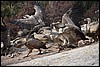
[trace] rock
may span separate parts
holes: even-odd
[[[96,43],[91,45],[83,47],[82,47],[75,49],[69,50],[71,51],[66,51],[59,53],[43,57],[39,58],[33,59],[32,60],[19,63],[12,64],[6,65],[9,66],[99,66],[99,43]]]

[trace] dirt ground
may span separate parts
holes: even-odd
[[[26,55],[28,51],[28,49],[24,46],[19,50],[23,50],[21,52],[21,54],[17,54],[13,57],[12,58],[8,56],[1,56],[1,66],[4,66],[12,64],[16,64],[21,62],[30,61],[30,60],[42,57],[56,54],[58,53],[58,49],[57,49],[54,47],[52,47],[46,50],[43,50],[44,52],[43,51],[41,55],[38,55],[38,50],[37,49],[33,49],[32,53],[28,56],[30,57],[23,58],[25,55],[26,57]],[[71,48],[67,48],[63,50],[60,52],[60,53],[64,51],[73,50]],[[73,48],[76,49],[78,48]],[[95,44],[95,43],[94,42],[94,44]],[[93,45],[93,44],[92,43],[92,45]],[[81,48],[81,47],[80,46],[80,48]]]
[[[12,56],[6,55],[8,56],[1,56],[1,65],[3,66],[16,63],[27,61],[29,61],[29,60],[41,57],[51,55],[57,53],[58,53],[58,48],[57,50],[56,46],[53,46],[45,50],[46,49],[42,49],[42,54],[40,55],[37,54],[39,53],[37,49],[33,49],[32,53],[30,53],[28,57],[22,58],[27,55],[28,51],[28,48],[27,50],[26,46],[21,47],[23,48],[19,48],[16,50],[20,51],[21,54],[16,53],[12,53],[15,54],[15,55],[11,57]],[[70,50],[72,48],[66,48],[66,49],[61,51],[61,52],[66,50]]]

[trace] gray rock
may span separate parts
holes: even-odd
[[[39,58],[33,59],[30,61],[28,61],[20,63],[7,65],[8,66],[99,66],[99,43],[95,44],[94,44],[87,46],[86,46],[79,48],[68,51],[66,51],[52,55]]]

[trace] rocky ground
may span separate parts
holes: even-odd
[[[94,44],[84,46],[84,47],[77,48],[69,50],[70,48],[68,49],[67,47],[64,51],[63,49],[60,53],[57,53],[58,49],[53,48],[53,47],[48,49],[48,50],[47,52],[42,54],[43,55],[37,55],[38,51],[34,49],[33,52],[28,56],[30,57],[23,58],[23,56],[25,56],[27,52],[27,50],[25,50],[21,53],[23,54],[17,55],[13,58],[6,56],[1,56],[1,66],[99,66],[99,43],[92,43]]]

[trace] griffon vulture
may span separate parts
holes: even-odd
[[[44,13],[45,15],[43,8],[42,10],[42,6],[41,8],[39,4],[35,4],[34,6],[35,12],[35,14],[30,16],[29,15],[25,15],[25,18],[24,16],[25,19],[16,19],[9,22],[10,23],[17,25],[21,28],[24,29],[33,29],[35,27],[33,26],[39,25],[44,26],[45,24],[43,20],[44,16]],[[26,18],[26,17],[27,17],[28,18]]]

